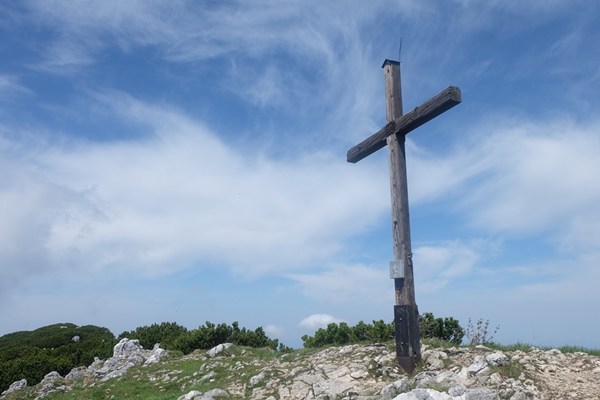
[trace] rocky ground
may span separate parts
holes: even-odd
[[[556,350],[543,350],[532,348],[525,351],[502,352],[482,346],[470,348],[433,348],[423,345],[423,361],[413,375],[406,375],[397,368],[392,345],[352,345],[313,351],[303,350],[285,354],[241,348],[226,344],[205,352],[198,351],[184,357],[171,357],[157,346],[151,351],[142,349],[137,342],[124,339],[115,347],[114,356],[106,361],[98,360],[88,368],[76,368],[64,377],[52,372],[38,385],[29,388],[22,382],[15,384],[11,391],[0,396],[4,400],[22,399],[87,398],[90,388],[95,388],[94,398],[118,399],[123,398],[170,398],[174,400],[247,398],[271,400],[281,399],[444,400],[600,399],[600,358],[579,352],[566,354]],[[124,394],[122,387],[131,387],[137,385],[148,385],[148,394]],[[169,390],[180,392],[171,396]],[[108,382],[118,382],[108,386]]]

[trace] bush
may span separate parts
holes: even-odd
[[[355,326],[350,327],[344,322],[339,324],[335,323],[330,323],[325,329],[321,328],[316,331],[314,336],[304,335],[302,338],[304,347],[308,348],[315,347],[320,347],[328,345],[342,345],[351,343],[370,342],[386,341],[394,338],[394,327],[393,323],[387,324],[382,320],[378,320],[369,325],[360,320]]]
[[[187,354],[196,349],[209,349],[223,343],[230,342],[240,346],[258,347],[268,347],[276,350],[279,344],[278,339],[270,339],[265,333],[262,327],[251,330],[240,328],[237,321],[230,325],[223,323],[217,325],[208,321],[203,325],[194,330],[189,330],[175,323],[162,323],[139,327],[135,330],[130,332],[123,332],[118,339],[126,337],[130,339],[138,339],[144,348],[150,348],[156,343],[161,343],[162,347],[168,350],[177,350]]]
[[[79,366],[86,366],[92,363],[95,357],[106,358],[112,355],[112,349],[116,342],[114,335],[106,328],[94,326],[78,326],[68,323],[47,326],[31,331],[16,332],[0,337],[0,392],[4,391],[16,380],[27,379],[30,385],[36,385],[48,372],[57,371],[63,376],[73,368]],[[79,341],[72,341],[74,336],[79,336]]]
[[[192,330],[188,330],[182,327],[176,328],[171,324],[162,324],[139,328],[134,331],[132,337],[139,338],[138,334],[143,333],[151,337],[153,342],[165,343],[164,348],[171,350],[177,350],[187,354],[197,349],[209,349],[220,344],[228,342],[241,346],[256,347],[268,347],[276,350],[279,344],[278,339],[270,339],[265,333],[262,327],[259,327],[254,330],[249,330],[245,328],[240,328],[238,322],[234,322],[230,325],[223,323],[217,325],[208,321],[204,325]],[[125,332],[119,337],[125,337],[131,332]],[[140,343],[146,347],[141,340]]]
[[[8,388],[11,383],[26,378],[29,385],[36,385],[48,372],[57,371],[63,376],[76,366],[89,366],[96,357],[106,359],[112,356],[113,348],[117,341],[114,336],[108,329],[94,326],[77,326],[73,324],[64,323],[47,326],[30,332],[16,332],[0,337],[0,393]],[[270,339],[261,327],[254,330],[239,327],[236,321],[231,326],[223,323],[218,325],[208,322],[196,329],[190,330],[173,322],[162,323],[139,327],[132,331],[126,331],[120,334],[119,338],[137,339],[144,348],[148,349],[153,347],[155,343],[160,343],[164,349],[177,350],[187,354],[196,349],[208,349],[225,342],[230,342],[240,346],[259,347],[268,347],[275,350],[279,347],[281,351],[289,351],[288,346],[280,345],[278,339]],[[79,336],[79,341],[72,341],[74,336]]]
[[[146,349],[151,349],[156,343],[160,343],[162,348],[169,350],[176,350],[175,343],[177,339],[188,331],[186,328],[174,322],[163,322],[159,324],[153,324],[149,326],[142,326],[137,328],[133,331],[126,331],[120,334],[118,338],[119,340],[125,338],[139,340],[140,344]]]
[[[465,334],[463,329],[457,320],[451,317],[443,318],[435,318],[432,313],[425,313],[419,317],[419,326],[421,338],[435,338],[453,343],[456,345],[460,345]]]
[[[382,320],[378,320],[369,325],[360,320],[355,326],[350,327],[344,322],[339,324],[335,323],[331,323],[325,328],[318,329],[313,336],[306,335],[302,336],[304,348],[320,347],[328,345],[342,345],[352,343],[371,342],[371,343],[395,339],[395,326],[394,322],[386,323]],[[423,338],[435,338],[453,343],[459,346],[464,336],[464,331],[455,318],[435,318],[432,313],[425,313],[419,317],[420,336]]]

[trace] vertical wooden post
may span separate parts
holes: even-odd
[[[407,178],[404,134],[394,134],[387,137],[387,145],[389,150],[390,183],[391,189],[392,211],[393,247],[395,260],[400,261],[403,266],[403,278],[395,278],[395,302],[394,311],[396,350],[399,365],[407,372],[413,372],[417,362],[420,358],[420,349],[418,319],[418,310],[415,300],[411,244],[408,199]],[[403,115],[402,104],[400,66],[399,62],[386,60],[383,65],[385,81],[386,105],[386,112],[387,122],[391,122]]]
[[[347,161],[353,163],[357,162],[387,145],[389,149],[389,160],[392,208],[394,260],[390,263],[390,276],[395,281],[395,302],[394,311],[396,350],[399,365],[407,372],[412,372],[421,358],[418,321],[419,316],[415,298],[409,218],[406,161],[405,152],[405,135],[458,104],[462,101],[460,89],[452,85],[403,116],[401,90],[400,63],[396,61],[386,60],[383,64],[385,83],[387,123],[385,127],[353,147],[347,151]]]

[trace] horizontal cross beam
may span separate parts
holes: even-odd
[[[347,162],[355,163],[384,147],[387,142],[387,137],[396,134],[406,134],[453,107],[461,102],[461,92],[459,88],[454,86],[450,86],[411,111],[390,122],[383,128],[362,142],[347,151]]]

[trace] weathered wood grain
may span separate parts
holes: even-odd
[[[357,145],[347,151],[347,162],[355,163],[359,161],[378,150],[386,146],[387,137],[394,134],[399,135],[405,135],[458,104],[462,101],[460,88],[454,86],[450,86],[442,91],[411,111],[387,123],[386,126]]]

